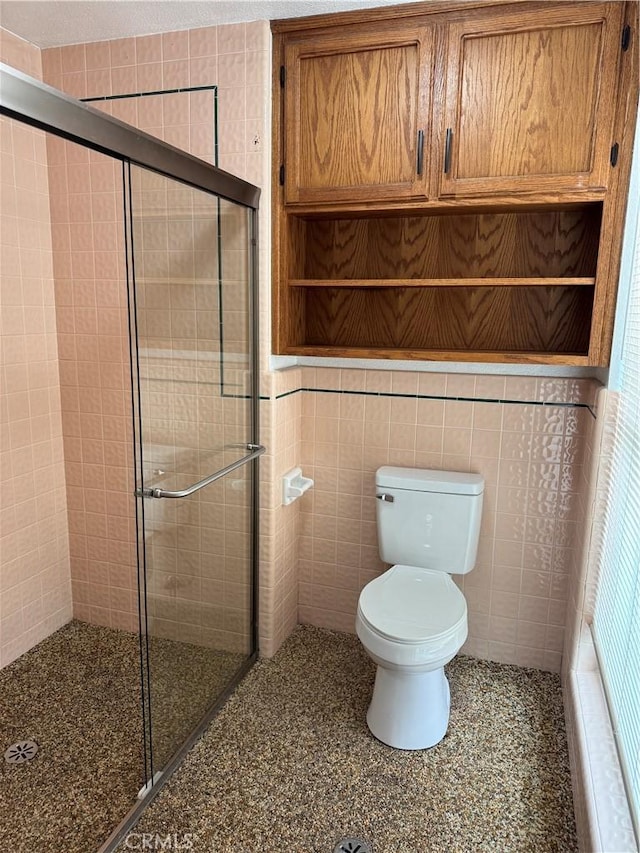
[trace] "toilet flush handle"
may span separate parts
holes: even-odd
[[[385,502],[394,502],[394,496],[392,495],[387,494],[383,493],[384,494],[378,494],[377,493],[376,498]]]

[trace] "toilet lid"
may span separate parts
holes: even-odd
[[[385,637],[399,642],[412,643],[424,642],[455,631],[466,618],[467,611],[466,600],[449,575],[443,572],[402,565],[396,565],[379,577],[367,584],[361,593],[359,601],[360,613],[374,630]]]

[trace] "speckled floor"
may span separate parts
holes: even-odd
[[[138,636],[75,621],[68,624],[0,672],[0,752],[17,740],[35,740],[41,748],[33,761],[11,766],[0,758],[0,852],[13,853],[92,853],[133,806],[144,777]],[[156,767],[162,765],[202,715],[205,708],[225,685],[241,662],[241,656],[155,638],[151,642],[154,709],[154,747],[156,751]]]
[[[153,736],[153,759],[155,769],[163,767],[200,721],[206,710],[229,683],[245,659],[242,654],[221,651],[177,642],[162,638],[149,637],[149,655]]]
[[[355,637],[300,626],[273,660],[257,663],[134,830],[190,843],[194,853],[330,853],[341,836],[358,835],[372,843],[375,853],[489,853],[566,853],[577,850],[560,685],[556,675],[459,657],[447,667],[453,695],[449,732],[443,742],[431,751],[397,752],[376,741],[366,729],[365,717],[375,670]]]

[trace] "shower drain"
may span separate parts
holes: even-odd
[[[29,761],[34,758],[39,749],[38,744],[34,741],[20,741],[13,744],[5,751],[4,756],[6,762],[13,764],[21,763]]]
[[[340,840],[334,849],[333,853],[373,853],[373,848],[371,844],[361,838],[355,837],[348,837]]]

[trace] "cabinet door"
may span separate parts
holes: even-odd
[[[432,64],[432,32],[428,29],[406,29],[349,37],[316,37],[311,41],[288,43],[285,48],[285,202],[304,202],[380,200],[425,195],[427,183],[425,146],[430,136],[430,107]]]
[[[578,4],[572,3],[508,15],[485,13],[471,23],[450,25],[445,117],[440,145],[443,153],[440,195],[470,195],[529,191],[554,192],[572,189],[607,188],[609,163],[622,18],[622,3]]]

